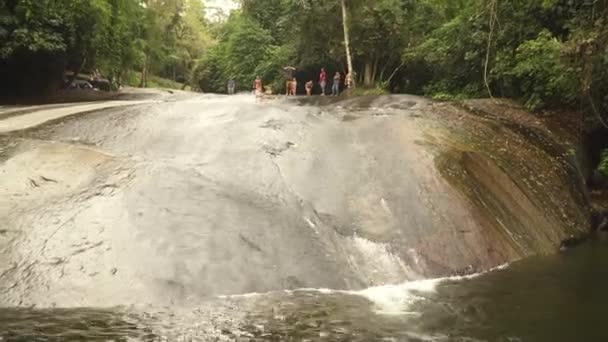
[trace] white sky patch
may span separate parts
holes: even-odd
[[[227,15],[233,10],[238,8],[237,2],[233,0],[205,0],[205,2],[207,13],[207,17],[210,19],[214,19],[217,14],[222,12]]]

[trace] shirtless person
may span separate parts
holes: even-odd
[[[291,82],[290,85],[290,92],[292,96],[296,96],[297,91],[297,87],[298,83],[296,78],[294,77]]]
[[[256,97],[260,97],[263,96],[263,84],[261,79],[260,76],[257,76],[254,82],[254,89],[255,95]]]
[[[345,81],[346,85],[347,88],[351,88],[353,85],[353,80],[350,72],[349,71],[346,75]]]
[[[307,96],[311,96],[312,94],[313,85],[313,81],[311,80],[305,84],[305,88]]]
[[[296,68],[291,66],[286,66],[288,67],[284,67],[284,72],[286,84],[286,95],[290,95],[291,93],[292,83],[294,78],[294,74],[296,70]]]

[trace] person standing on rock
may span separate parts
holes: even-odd
[[[333,78],[332,92],[332,96],[338,96],[339,94],[341,78],[341,76],[340,72],[336,72],[336,73]]]
[[[236,84],[234,79],[230,79],[228,82],[227,86],[228,94],[230,95],[234,95],[235,93],[235,86]]]
[[[253,85],[254,87],[254,93],[256,97],[261,97],[263,94],[263,84],[261,79],[260,76],[257,76],[255,80]]]
[[[319,77],[319,83],[321,90],[321,95],[324,96],[325,96],[326,83],[326,72],[324,68],[322,68]]]
[[[296,96],[297,94],[297,89],[298,83],[296,78],[295,77],[292,79],[291,86],[291,95]]]
[[[351,71],[350,73],[349,71],[346,75],[345,81],[346,87],[350,89],[353,85],[353,79]]]
[[[292,83],[294,79],[294,75],[296,68],[291,66],[285,66],[284,69],[285,80],[286,88],[286,95],[290,95],[292,87]]]
[[[313,95],[312,94],[313,85],[313,81],[311,80],[305,84],[306,95],[309,96]]]

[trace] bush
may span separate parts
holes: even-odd
[[[225,92],[225,86],[227,79],[226,72],[222,63],[224,62],[222,47],[218,46],[213,49],[202,59],[198,61],[192,75],[192,86],[196,89],[205,92],[213,92],[218,93]],[[237,84],[239,88],[241,87]]]
[[[141,73],[138,72],[133,70],[129,70],[123,74],[122,79],[122,84],[127,86],[134,87],[139,87],[141,80]]]
[[[598,165],[597,169],[604,177],[608,177],[608,149],[606,149],[602,152],[600,164]]]
[[[384,88],[380,86],[376,86],[378,87],[368,88],[360,87],[352,89],[349,89],[344,93],[348,96],[355,96],[376,95],[384,95],[389,94],[389,91],[388,91]]]
[[[576,70],[565,62],[561,55],[564,48],[563,43],[554,38],[549,31],[543,30],[536,39],[523,42],[517,49],[514,68],[508,72],[518,80],[526,106],[533,111],[547,107],[552,104],[572,105],[577,98],[580,86],[576,74]]]
[[[177,82],[170,79],[167,79],[156,76],[150,76],[148,80],[148,87],[155,88],[179,89],[181,89],[185,86],[181,83]]]
[[[267,64],[276,58],[280,59],[281,51],[273,46],[271,36],[269,32],[261,28],[259,24],[250,19],[235,14],[226,25],[225,38],[216,46],[210,50],[204,58],[198,61],[191,81],[195,87],[205,92],[215,92],[222,93],[226,91],[226,84],[229,79],[235,79],[238,90],[249,89],[254,80],[256,75],[265,76],[271,68]],[[264,78],[265,83],[270,80]]]

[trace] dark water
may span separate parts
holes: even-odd
[[[203,307],[185,309],[140,307],[106,309],[0,309],[0,341],[53,341],[76,340],[113,341],[400,341],[608,341],[608,262],[608,243],[593,241],[583,246],[552,256],[534,258],[513,264],[509,267],[469,279],[447,280],[439,283],[429,282],[412,283],[408,285],[383,287],[359,292],[308,290],[212,299]]]
[[[595,241],[588,244],[565,252],[558,255],[531,259],[511,265],[508,269],[489,273],[476,279],[457,282],[447,282],[440,285],[433,299],[423,304],[421,320],[426,331],[439,331],[454,336],[472,336],[481,340],[496,341],[608,341],[608,246],[605,242]]]

